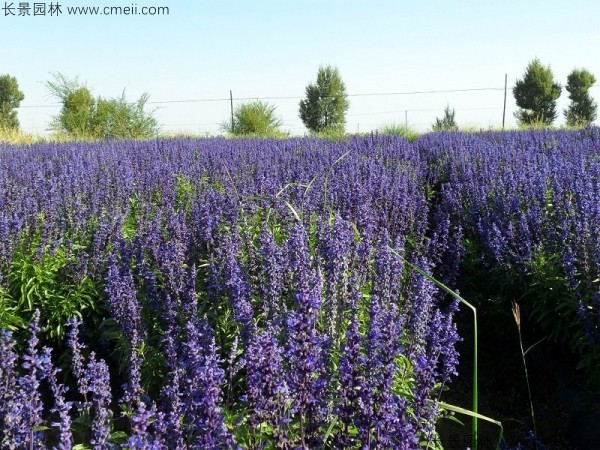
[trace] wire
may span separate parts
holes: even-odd
[[[434,109],[432,108],[430,109],[406,109],[390,111],[386,111],[366,113],[348,115],[348,117],[355,117],[377,115],[411,112],[436,112],[441,110],[438,108]],[[458,111],[465,111],[488,110],[503,110],[503,107],[476,107],[472,108],[453,108],[453,110]],[[507,108],[508,111],[515,108]]]
[[[367,93],[347,94],[347,97],[385,96],[406,95],[445,93],[451,93],[477,91],[503,91],[505,88],[471,88],[469,89],[434,90],[426,91],[391,92],[381,93]],[[177,100],[155,101],[148,102],[148,104],[186,103],[217,101],[227,101],[234,100],[238,101],[261,100],[270,100],[301,99],[305,96],[265,96],[263,97],[238,97],[218,99],[195,99]]]
[[[257,97],[245,97],[221,98],[180,99],[173,100],[153,101],[148,101],[147,104],[165,104],[188,103],[215,102],[229,101],[270,100],[303,99],[305,96],[259,96]],[[504,91],[504,88],[483,87],[483,88],[454,89],[419,91],[393,92],[373,93],[365,93],[347,94],[347,97],[391,96],[404,95],[430,94],[445,93],[473,92],[488,91]],[[62,106],[62,103],[51,103],[53,104],[33,105],[23,105],[18,108],[52,108]]]

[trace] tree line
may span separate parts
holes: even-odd
[[[60,112],[53,119],[50,126],[52,130],[76,139],[147,138],[158,134],[158,123],[154,114],[156,110],[148,111],[146,107],[149,95],[145,93],[134,102],[129,102],[124,94],[115,98],[94,97],[90,88],[76,78],[70,79],[56,72],[45,85],[52,96],[59,100],[62,106]],[[344,134],[349,101],[345,85],[337,67],[328,65],[318,68],[316,82],[306,85],[305,96],[299,103],[299,117],[310,132],[317,135]],[[529,63],[522,78],[517,81],[513,89],[513,94],[519,109],[514,113],[520,125],[525,126],[550,126],[557,117],[556,102],[562,91],[562,86],[555,81],[550,66],[545,66],[536,58]],[[258,100],[239,104],[233,112],[231,120],[221,123],[221,129],[234,135],[257,136],[275,136],[285,134],[281,131],[282,121],[277,115],[275,106],[263,101]],[[565,88],[569,94],[570,104],[563,112],[568,126],[588,126],[597,118],[597,104],[588,92],[596,81],[595,75],[583,67],[573,70],[568,76]],[[0,77],[0,129],[19,129],[17,111],[24,96],[15,77],[5,74]],[[447,105],[442,119],[437,118],[432,127],[432,131],[457,130],[455,111]]]

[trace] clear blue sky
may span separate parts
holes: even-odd
[[[119,0],[58,0],[63,13],[59,16],[9,17],[0,9],[0,72],[15,75],[26,97],[18,114],[25,131],[44,132],[57,108],[28,107],[54,103],[43,84],[56,71],[87,82],[97,96],[119,96],[123,89],[131,100],[148,91],[151,101],[224,98],[233,90],[234,97],[302,97],[306,84],[314,80],[319,64],[337,65],[350,94],[356,94],[503,87],[506,72],[509,86],[507,124],[514,125],[514,102],[510,88],[534,56],[551,66],[558,81],[564,85],[569,72],[576,67],[586,67],[600,79],[600,2],[591,0],[478,1],[290,0],[188,0],[123,1]],[[455,108],[459,126],[495,127],[501,124],[503,91],[352,97],[347,119],[348,131],[368,131],[390,122],[404,122],[407,109],[409,125],[425,131],[447,104]],[[218,124],[229,117],[229,102],[163,103],[155,114],[166,131],[218,132]],[[144,6],[169,6],[169,16],[97,16],[67,15],[67,6],[130,6],[136,4],[139,11]],[[284,122],[284,127],[297,135],[305,132],[297,112],[299,99],[271,100]],[[564,90],[559,102],[561,111],[569,101]],[[596,86],[591,92],[600,99],[600,90]]]

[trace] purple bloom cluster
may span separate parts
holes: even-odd
[[[578,131],[543,131],[472,134],[449,133],[424,136],[417,143],[429,165],[437,167],[431,174],[432,182],[441,192],[441,200],[436,215],[450,223],[448,230],[466,234],[470,239],[482,243],[486,253],[481,256],[481,261],[493,270],[507,271],[522,278],[549,275],[549,280],[532,279],[538,284],[563,276],[572,299],[565,299],[566,295],[551,296],[554,303],[545,307],[551,310],[562,310],[562,329],[572,329],[571,344],[577,340],[576,321],[588,338],[588,344],[597,349],[600,341],[600,315],[598,305],[598,280],[600,272],[600,161],[598,157],[600,132],[597,127]],[[456,261],[462,250],[453,247],[457,239],[447,238],[447,261]],[[453,281],[442,271],[442,279]]]
[[[4,332],[0,338],[0,437],[3,447],[92,445],[96,448],[180,449],[263,448],[414,448],[430,438],[438,411],[434,386],[450,379],[457,369],[455,304],[439,308],[440,296],[434,285],[408,271],[389,246],[451,284],[457,279],[464,228],[498,229],[498,261],[531,254],[537,245],[515,244],[507,234],[539,237],[534,217],[521,213],[528,200],[511,207],[511,220],[499,221],[489,198],[472,209],[489,212],[479,225],[462,225],[454,211],[455,204],[472,208],[464,197],[444,186],[441,204],[431,211],[426,192],[444,174],[429,163],[442,144],[431,143],[430,154],[403,139],[373,135],[338,143],[312,139],[267,140],[181,139],[158,141],[34,145],[26,151],[16,147],[0,147],[0,222],[0,288],[19,291],[10,278],[10,263],[17,251],[40,258],[62,248],[67,252],[72,279],[91,278],[99,293],[95,312],[72,309],[76,317],[66,335],[72,361],[64,363],[57,351],[39,350],[37,340],[47,323],[35,316],[24,355],[17,355],[15,336]],[[592,222],[562,232],[571,236],[577,275],[581,270],[579,257],[584,246],[590,256],[593,249],[574,238],[575,233],[591,234]],[[102,333],[108,328],[119,336],[121,347]],[[576,200],[589,208],[589,197]]]

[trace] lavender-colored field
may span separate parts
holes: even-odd
[[[413,143],[390,136],[357,137],[340,143],[311,139],[265,140],[176,140],[0,146],[0,345],[0,440],[2,448],[68,448],[81,443],[97,448],[183,449],[252,448],[413,448],[437,442],[436,419],[447,413],[438,405],[444,386],[458,377],[472,377],[460,371],[455,324],[459,303],[402,261],[409,261],[453,289],[460,283],[466,254],[477,257],[482,267],[526,278],[553,269],[569,293],[569,299],[550,297],[546,305],[523,305],[555,339],[572,347],[586,366],[598,362],[600,335],[600,130],[590,129],[574,132],[445,133],[425,135]]]

